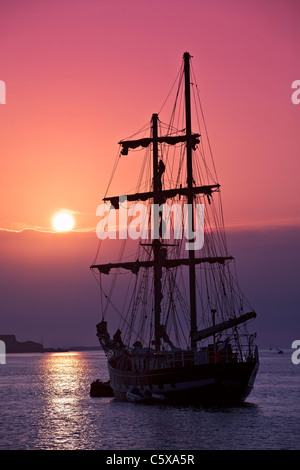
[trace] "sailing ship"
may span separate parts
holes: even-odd
[[[171,90],[176,89],[175,103],[168,124],[160,120],[160,112],[152,115],[148,127],[142,129],[142,137],[120,141],[117,161],[124,157],[130,165],[129,151],[146,151],[136,192],[110,197],[106,194],[103,200],[108,212],[121,210],[124,203],[132,209],[138,204],[145,206],[147,232],[140,229],[143,224],[139,218],[140,240],[137,244],[137,253],[129,260],[124,256],[125,236],[122,242],[119,260],[112,262],[93,262],[91,269],[99,284],[102,308],[100,321],[97,325],[97,336],[107,357],[110,385],[116,398],[125,401],[163,401],[167,403],[232,403],[244,401],[252,390],[259,365],[258,349],[255,343],[256,333],[248,333],[248,327],[256,315],[238,285],[234,258],[229,254],[225,234],[220,191],[199,92],[194,73],[190,54],[185,52],[180,70]],[[192,131],[192,112],[199,127],[197,134]],[[175,221],[174,209],[183,208],[180,216]],[[195,243],[196,234],[202,232],[202,243]],[[114,287],[117,279],[121,279],[121,288]],[[117,327],[115,334],[111,337],[109,329]],[[178,231],[178,219],[185,230]],[[116,305],[123,292],[124,298],[120,305]],[[111,279],[110,287],[105,286],[106,279]],[[145,175],[144,191],[140,190]],[[119,320],[116,325],[115,312]]]

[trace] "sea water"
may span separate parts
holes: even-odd
[[[101,351],[30,354],[7,354],[5,364],[0,364],[0,449],[11,450],[33,449],[48,450],[186,450],[240,450],[281,449],[300,450],[300,365],[293,364],[291,360],[292,350],[279,354],[274,350],[260,350],[260,366],[254,389],[244,404],[232,407],[168,406],[162,404],[146,405],[119,402],[112,398],[90,398],[90,383],[96,379],[108,380],[106,358]]]

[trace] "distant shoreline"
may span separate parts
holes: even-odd
[[[84,347],[86,346],[76,346],[68,348],[60,348],[62,347],[54,348],[44,348],[42,344],[43,343],[39,343],[31,341],[18,342],[15,335],[0,335],[0,341],[4,341],[6,349],[6,354],[29,353],[36,353],[59,352],[81,351],[96,350],[102,350],[101,346]]]
[[[79,351],[77,352],[84,351],[88,351],[97,350],[102,351],[102,348],[99,346],[90,347],[78,346],[79,347],[63,348],[45,348],[44,347],[43,352],[66,352]]]

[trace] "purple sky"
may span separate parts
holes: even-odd
[[[100,300],[98,286],[90,272],[89,267],[95,256],[98,244],[95,234],[87,233],[58,234],[54,237],[50,234],[27,231],[20,233],[0,233],[2,251],[0,276],[1,290],[1,333],[6,334],[16,334],[20,342],[28,339],[39,342],[42,336],[46,347],[69,347],[79,345],[89,346],[97,344],[95,324],[100,320]],[[267,230],[248,229],[242,231],[230,230],[228,234],[228,243],[230,251],[236,258],[236,264],[241,288],[258,315],[250,329],[258,332],[257,342],[260,346],[269,347],[289,348],[294,340],[298,339],[300,328],[299,303],[300,255],[299,245],[300,228],[274,228]],[[52,255],[54,250],[60,261],[59,269]]]

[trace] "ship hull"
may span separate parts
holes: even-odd
[[[116,369],[114,366],[114,361],[110,360],[108,365],[110,376],[110,383],[116,398],[123,401],[127,401],[127,394],[133,389],[138,389],[142,392],[148,390],[154,395],[158,395],[163,397],[165,403],[184,404],[204,404],[208,403],[221,404],[232,404],[242,402],[249,396],[253,387],[258,368],[258,362],[220,363],[193,365],[189,367],[143,371],[131,371]]]

